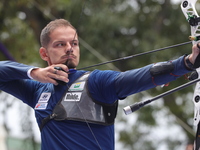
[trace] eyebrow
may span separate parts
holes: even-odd
[[[74,39],[71,41],[80,41],[75,39]]]

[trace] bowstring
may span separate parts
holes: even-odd
[[[95,141],[100,150],[102,150],[101,146],[100,146],[99,142],[96,137],[91,127],[84,114],[83,113],[83,112],[79,105],[77,101],[75,99],[75,103],[80,111],[83,118],[87,126]],[[86,0],[84,0],[84,3],[83,3],[81,12],[80,16],[78,20],[78,25],[80,25],[84,10],[86,6]],[[77,34],[78,37],[78,28],[77,28],[74,36],[73,41],[75,40]],[[72,44],[70,51],[72,51],[73,46]],[[69,88],[69,87],[67,84],[68,88]]]
[[[76,70],[82,70],[90,68],[99,66],[104,65],[106,64],[115,62],[124,60],[131,59],[131,58],[143,55],[152,53],[161,51],[172,48],[177,47],[184,45],[186,45],[192,43],[192,41],[189,41],[181,43],[173,45],[172,45],[165,47],[152,50],[145,52],[132,55],[128,56],[115,59],[99,63],[85,67],[79,68]]]

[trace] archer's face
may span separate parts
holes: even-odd
[[[44,56],[41,56],[43,60],[47,61],[49,65],[58,64],[64,64],[68,66],[68,68],[74,68],[78,65],[80,57],[80,53],[79,46],[78,38],[76,32],[73,28],[69,27],[59,27],[57,28],[51,32],[50,37],[51,40],[50,41],[46,49],[42,47],[40,50],[40,54]]]

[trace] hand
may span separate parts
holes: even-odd
[[[56,64],[58,65],[52,65],[45,68],[36,68],[32,70],[30,74],[33,79],[43,83],[53,83],[54,85],[58,85],[57,81],[55,80],[58,80],[63,81],[67,83],[69,82],[68,75],[68,67],[66,65],[60,64]],[[54,69],[54,67],[61,67],[64,71]]]
[[[193,45],[192,49],[192,53],[189,57],[190,62],[193,64],[194,64],[197,57],[200,53],[200,43]]]

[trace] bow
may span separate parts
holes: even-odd
[[[197,33],[200,31],[199,28],[198,21],[199,23],[200,19],[195,9],[195,5],[197,1],[198,0],[183,0],[181,6],[183,13],[188,21],[191,27],[191,36],[188,37],[192,40],[193,40],[193,45],[196,44],[199,39],[200,35],[200,33]],[[193,100],[195,106],[194,123],[195,126],[198,125],[200,118],[200,109],[199,98],[200,91],[199,90],[200,82],[197,82],[194,93]],[[199,76],[200,71],[199,67],[196,71],[198,71],[197,72]]]
[[[195,8],[195,3],[196,5],[197,0],[183,0],[181,4],[181,8],[183,13],[185,16],[191,27],[191,36],[188,37],[190,38],[188,39],[193,40],[193,45],[198,43],[197,42],[200,40],[200,31],[199,27],[200,22],[200,18]],[[192,100],[194,104],[194,123],[192,123],[196,126],[199,126],[197,127],[196,140],[194,146],[195,150],[199,150],[200,146],[200,136],[199,138],[200,130],[200,123],[199,125],[200,119],[200,82],[197,82],[195,88],[193,98]],[[197,69],[196,69],[195,73],[197,76],[198,79],[200,75],[200,68],[199,68]],[[197,61],[199,61],[199,54],[197,57]]]

